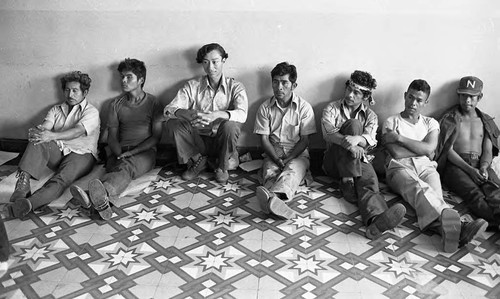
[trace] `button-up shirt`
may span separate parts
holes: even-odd
[[[351,115],[349,110],[344,103],[344,99],[340,99],[342,100],[331,102],[328,106],[324,108],[321,122],[322,126],[322,132],[325,137],[328,135],[339,132],[342,126],[347,120],[351,119]],[[363,132],[361,136],[365,138],[368,145],[372,148],[376,146],[377,144],[376,134],[378,126],[378,118],[374,111],[369,108],[363,103],[362,103],[355,112],[354,118],[360,121],[363,125]],[[327,141],[327,148],[331,145]]]
[[[242,123],[246,122],[248,107],[248,100],[244,85],[231,78],[227,78],[223,75],[221,79],[221,83],[216,91],[210,85],[207,76],[203,76],[197,79],[189,80],[178,92],[175,98],[165,107],[164,112],[167,119],[176,118],[175,113],[178,109],[185,109],[194,110],[207,113],[218,111],[226,111],[229,115],[229,120]],[[198,128],[198,132],[202,135],[214,135],[217,131],[223,119],[217,119],[210,125],[202,128]]]
[[[81,154],[92,153],[97,159],[97,146],[100,130],[100,124],[99,111],[85,99],[83,101],[73,107],[70,113],[67,102],[53,106],[48,112],[44,121],[49,122],[53,124],[52,131],[57,132],[65,131],[81,125],[85,128],[86,134],[70,140],[57,140],[56,142],[65,156],[71,152]]]
[[[301,136],[306,136],[316,133],[316,129],[314,113],[311,105],[303,99],[293,93],[290,105],[284,108],[280,106],[278,102],[274,96],[260,105],[256,117],[254,129],[254,133],[262,135],[268,135],[271,143],[279,157],[283,152],[286,156],[300,140]],[[308,156],[307,148],[303,154]]]

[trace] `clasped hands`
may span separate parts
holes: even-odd
[[[340,145],[351,153],[352,157],[357,159],[361,159],[363,156],[365,152],[364,148],[358,145],[361,141],[362,136],[356,136],[346,135],[342,140]]]
[[[189,121],[192,126],[195,127],[203,127],[208,126],[217,118],[215,114],[213,113],[200,112],[195,110],[185,110],[185,112],[183,112],[181,117]]]
[[[28,130],[28,138],[29,142],[32,142],[36,145],[43,143],[48,142],[52,140],[51,135],[52,137],[52,132],[49,130],[45,129],[42,125],[38,125],[38,126],[33,127]]]

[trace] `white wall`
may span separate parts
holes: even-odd
[[[185,80],[201,74],[203,69],[194,62],[196,50],[205,43],[220,42],[230,54],[225,66],[226,75],[234,77],[246,86],[249,97],[249,115],[240,144],[246,146],[255,146],[258,139],[252,134],[255,113],[260,102],[272,94],[269,71],[278,63],[286,60],[296,65],[299,73],[297,93],[312,103],[316,113],[318,128],[322,110],[329,101],[340,98],[346,78],[356,69],[370,71],[380,84],[375,93],[377,104],[373,107],[382,122],[388,115],[401,111],[403,107],[402,95],[412,79],[425,78],[433,89],[427,114],[436,115],[456,100],[455,90],[460,76],[474,74],[485,82],[484,98],[479,106],[497,119],[500,114],[500,86],[496,83],[500,76],[500,36],[497,28],[500,24],[500,1],[442,1],[363,0],[355,1],[325,0],[317,1],[281,0],[277,1],[257,0],[190,0],[149,1],[87,0],[1,0],[0,5],[0,102],[0,138],[26,138],[28,127],[41,121],[48,107],[62,100],[58,79],[60,75],[72,70],[88,72],[93,80],[89,98],[98,108],[105,108],[108,101],[120,92],[116,66],[125,57],[144,59],[148,68],[146,90],[158,96],[164,104],[168,103]],[[319,132],[312,140],[312,147],[319,148],[325,145]]]

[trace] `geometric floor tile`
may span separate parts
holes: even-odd
[[[500,232],[489,232],[452,254],[442,252],[439,237],[419,231],[414,212],[409,208],[402,225],[374,240],[365,239],[365,228],[357,208],[343,199],[338,188],[326,177],[316,177],[309,186],[300,186],[289,206],[297,212],[291,220],[280,220],[264,215],[255,196],[255,189],[259,185],[256,172],[231,171],[227,184],[218,184],[211,173],[205,173],[191,181],[183,181],[176,172],[163,168],[154,180],[138,194],[129,196],[119,208],[114,208],[112,220],[88,219],[71,200],[65,207],[46,207],[22,221],[13,219],[5,221],[11,244],[10,269],[0,281],[0,297],[7,298],[289,298],[500,298]],[[444,191],[445,200],[463,214],[467,212],[460,198]],[[389,204],[402,201],[381,182],[381,190]],[[11,166],[1,166],[0,173],[4,177],[16,169]]]

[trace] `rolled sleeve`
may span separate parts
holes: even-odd
[[[231,105],[233,109],[227,111],[229,114],[229,120],[241,123],[245,123],[247,118],[248,104],[248,98],[245,90],[240,83],[240,86],[234,90],[232,96],[231,94],[232,100],[231,98],[232,105]]]
[[[192,98],[192,87],[188,81],[177,93],[175,98],[167,105],[165,106],[164,110],[164,117],[168,119],[173,119],[177,118],[175,115],[176,111],[180,109],[190,109]]]
[[[303,136],[309,135],[313,134],[317,132],[316,128],[314,112],[311,105],[307,103],[307,104],[304,105],[303,110],[301,114],[301,122],[300,135]]]
[[[330,103],[326,108],[324,108],[321,121],[322,131],[323,135],[326,136],[337,132],[340,130],[340,126],[335,125],[337,124],[336,120],[339,114],[339,110],[334,106],[334,103]]]
[[[363,132],[361,136],[365,138],[369,146],[374,147],[377,145],[376,132],[377,134],[378,124],[378,118],[377,116],[374,112],[370,111],[367,116],[367,118]]]
[[[270,135],[270,121],[268,116],[269,114],[266,103],[262,103],[257,112],[256,116],[254,128],[254,132],[255,134],[266,135]]]
[[[94,109],[86,109],[84,110],[81,118],[78,123],[79,124],[80,124],[85,128],[87,135],[91,135],[94,132],[99,129],[100,125],[100,121],[99,114],[98,110],[93,107],[92,108]]]

